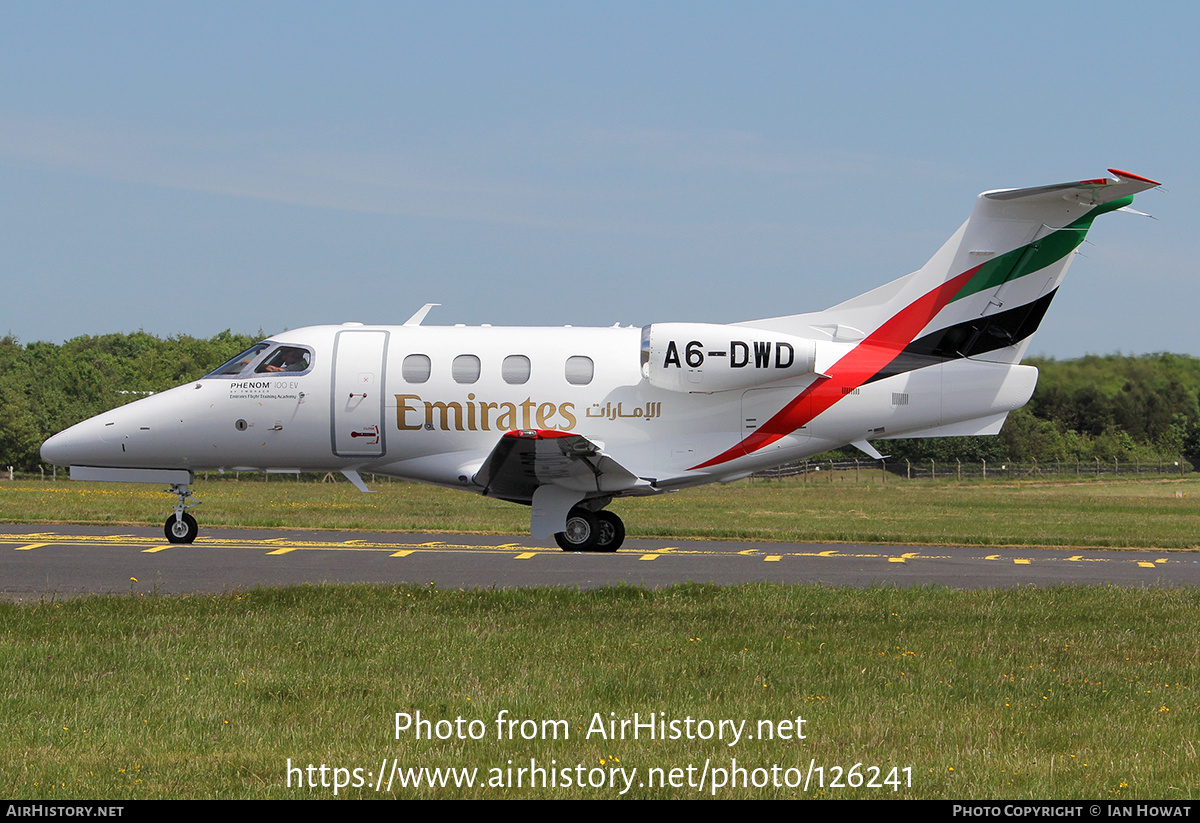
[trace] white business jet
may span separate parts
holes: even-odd
[[[658,494],[716,481],[725,482],[850,443],[873,458],[882,457],[870,441],[894,438],[997,434],[1008,413],[1029,401],[1038,375],[1034,367],[1018,365],[1078,247],[1098,214],[1130,207],[1133,195],[1159,185],[1148,178],[1110,169],[1111,177],[979,194],[970,218],[920,270],[821,312],[728,324],[658,323],[639,328],[435,327],[421,325],[432,303],[399,326],[337,325],[304,328],[270,337],[199,380],[88,419],[47,440],[40,451],[47,462],[69,467],[72,479],[166,483],[179,500],[164,527],[168,541],[194,541],[199,527],[188,510],[196,470],[339,471],[364,492],[363,472],[432,483],[531,506],[531,533],[571,551],[615,551],[625,538],[623,522],[605,507],[617,497]]]

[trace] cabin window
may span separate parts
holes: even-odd
[[[431,362],[429,356],[422,354],[410,354],[404,358],[402,365],[402,377],[408,383],[417,384],[427,382],[431,373]]]
[[[267,349],[272,345],[265,341],[256,344],[252,347],[234,357],[215,370],[209,373],[206,377],[235,376],[241,373]]]
[[[592,359],[586,356],[572,356],[567,359],[565,367],[565,374],[567,382],[573,385],[587,385],[592,381],[594,374],[594,365]]]
[[[523,355],[509,355],[502,362],[502,377],[506,383],[514,385],[524,384],[530,379],[531,367],[529,358]]]
[[[464,354],[456,357],[452,365],[452,376],[455,382],[462,384],[468,384],[477,382],[481,373],[480,360],[476,355]]]

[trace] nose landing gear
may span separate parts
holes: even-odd
[[[201,504],[199,500],[191,495],[188,484],[173,484],[165,491],[176,494],[179,499],[173,513],[167,520],[164,527],[164,532],[167,540],[172,543],[184,544],[193,542],[198,534],[198,522],[185,510]],[[189,498],[196,502],[186,503]]]

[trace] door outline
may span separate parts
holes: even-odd
[[[354,329],[337,331],[334,341],[331,381],[330,430],[332,454],[341,457],[381,457],[386,453],[385,396],[386,367],[390,333],[381,329]],[[357,389],[361,387],[363,396],[356,401]]]

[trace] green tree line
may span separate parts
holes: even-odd
[[[232,333],[227,330],[207,340],[183,335],[162,339],[143,332],[78,337],[60,345],[38,341],[24,345],[11,335],[0,338],[0,463],[22,471],[36,471],[41,464],[39,451],[41,443],[51,435],[82,420],[154,392],[161,391],[202,376],[262,338]]]
[[[1027,361],[1040,369],[1040,379],[1030,404],[1011,414],[998,437],[965,437],[895,440],[879,447],[896,459],[950,461],[1090,461],[1174,460],[1181,454],[1194,462],[1200,458],[1200,358],[1162,353],[1136,356],[1118,354],[1065,360],[1038,358]],[[78,337],[60,345],[38,342],[23,345],[11,335],[0,339],[0,463],[35,472],[40,464],[39,446],[47,437],[79,421],[142,396],[200,378],[262,337],[234,334],[227,330],[207,340],[182,335],[161,339],[143,332]]]

